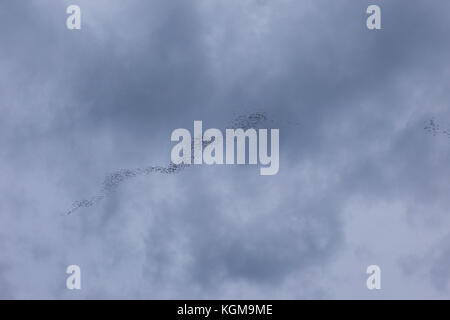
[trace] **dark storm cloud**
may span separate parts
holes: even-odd
[[[430,280],[410,291],[403,286],[410,280],[402,265],[391,265],[401,273],[391,293],[397,297],[446,294],[433,289],[449,275],[438,268],[447,249],[435,237],[441,237],[449,222],[444,213],[447,207],[449,141],[424,134],[424,123],[434,116],[437,123],[448,123],[448,40],[450,3],[443,1],[381,1],[383,31],[369,32],[365,27],[365,10],[369,2],[317,0],[293,1],[77,1],[82,9],[82,31],[65,30],[65,9],[69,1],[1,2],[0,35],[2,39],[0,89],[1,125],[1,239],[8,239],[8,248],[0,257],[0,278],[10,290],[7,296],[43,298],[186,297],[323,297],[323,291],[334,297],[363,296],[355,289],[365,285],[352,278],[368,264],[356,251],[375,252],[370,256],[376,261],[392,260],[388,249],[400,245],[402,239],[416,240],[418,231],[429,245],[416,243],[401,254],[443,252],[425,266]],[[145,179],[146,163],[163,170],[170,159],[170,132],[200,118],[208,127],[222,127],[227,120],[257,110],[265,110],[280,128],[280,174],[265,180],[248,167],[187,170],[181,175],[152,175],[152,179]],[[111,171],[106,186],[113,186],[110,196],[96,206],[77,215],[59,216],[60,210],[74,199],[90,198]],[[83,266],[83,291],[76,296],[64,289],[64,267],[73,263]],[[391,209],[396,223],[377,222],[377,207],[398,202],[401,209]],[[371,222],[383,237],[366,245],[366,238],[357,232]],[[355,214],[364,225],[355,225],[347,213],[356,201],[365,209]],[[345,267],[346,261],[355,261],[353,270]],[[136,170],[116,172],[117,168],[141,168]],[[403,220],[402,209],[411,221]],[[309,278],[312,284],[301,290]]]

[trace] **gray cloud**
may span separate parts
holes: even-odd
[[[383,31],[369,32],[365,27],[365,10],[370,2],[317,0],[297,1],[126,1],[78,1],[84,18],[81,31],[68,31],[65,27],[67,1],[2,2],[0,25],[2,48],[0,55],[0,163],[2,170],[0,197],[0,285],[3,298],[368,298],[448,298],[447,252],[445,239],[448,233],[448,139],[443,139],[448,117],[448,35],[450,24],[447,18],[448,1],[378,1],[383,11]],[[146,174],[166,169],[170,159],[170,134],[175,128],[192,126],[192,120],[202,120],[205,126],[222,128],[228,120],[253,112],[264,109],[272,125],[280,127],[280,173],[269,178],[259,176],[254,168],[218,166],[184,171],[182,175],[152,175],[150,180]],[[383,268],[383,291],[370,293],[365,287],[365,267],[375,262]],[[65,290],[66,266],[79,263],[83,271],[83,290],[76,292]],[[103,201],[67,217],[59,214],[75,199],[92,199],[92,194]]]

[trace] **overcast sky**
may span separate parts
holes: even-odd
[[[2,1],[0,10],[0,298],[65,299],[240,298],[333,299],[450,298],[450,139],[444,134],[429,135],[424,128],[433,117],[441,129],[450,127],[450,42],[449,0],[413,1],[289,0],[195,0],[191,1],[97,0],[56,1],[50,0]],[[203,120],[204,128],[225,128],[236,116],[265,111],[272,127],[280,129],[280,167],[278,175],[261,176],[256,166],[195,166],[173,175],[159,174],[142,175],[125,181],[96,204],[64,215],[74,202],[96,195],[105,176],[120,169],[167,165],[170,160],[171,132],[178,127],[193,130],[193,120]],[[66,289],[66,267],[73,264],[82,267],[82,291]],[[371,31],[366,28],[367,5],[378,4],[382,10],[382,30]],[[81,6],[82,30],[66,29],[66,7],[71,4]],[[366,289],[366,267],[373,264],[381,266],[381,290]]]

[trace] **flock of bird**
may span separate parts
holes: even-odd
[[[79,200],[74,202],[66,214],[69,215],[81,208],[85,208],[93,206],[102,200],[112,191],[117,188],[120,184],[126,181],[139,176],[147,176],[153,174],[175,174],[192,165],[183,163],[177,164],[170,163],[166,166],[149,166],[132,169],[120,169],[107,175],[104,179],[101,187],[98,193],[94,196],[88,199]],[[245,130],[252,128],[256,129],[275,123],[268,116],[266,112],[253,112],[253,113],[238,116],[232,120],[227,128],[237,129],[241,128]],[[426,122],[424,129],[426,133],[434,136],[443,135],[450,139],[450,129],[442,129],[440,125],[433,118]],[[191,161],[194,153],[193,150],[196,140],[201,139],[203,148],[212,142],[203,141],[202,137],[194,137],[191,142]],[[297,125],[300,123],[287,121],[286,124],[292,124]]]
[[[424,128],[427,134],[430,134],[434,136],[439,135],[443,135],[447,137],[448,138],[450,138],[450,129],[441,129],[440,125],[438,124],[434,118],[431,118],[426,124]]]
[[[75,201],[72,205],[72,207],[64,214],[69,215],[81,208],[85,208],[94,206],[114,190],[122,183],[133,178],[140,176],[147,176],[153,174],[174,174],[178,173],[184,169],[191,166],[190,164],[175,164],[171,163],[166,166],[149,166],[132,169],[120,169],[107,175],[104,179],[101,187],[97,194],[91,198]],[[263,125],[267,126],[275,121],[269,119],[266,112],[254,112],[247,115],[241,115],[232,120],[227,128],[237,129],[241,128],[245,130],[252,128],[257,129],[262,127]],[[191,158],[193,154],[194,142],[198,139],[204,140],[200,137],[194,137],[191,142]],[[212,142],[202,141],[203,148]]]

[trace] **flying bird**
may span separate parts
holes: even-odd
[[[176,174],[191,166],[190,164],[178,164],[170,163],[166,166],[149,166],[132,169],[120,169],[106,175],[97,194],[90,198],[76,201],[72,204],[71,208],[65,212],[65,215],[69,215],[82,208],[92,207],[98,203],[125,181],[141,176],[147,176],[153,174],[163,174],[167,175],[172,174]],[[264,125],[273,124],[275,120],[270,120],[266,112],[255,112],[245,115],[241,115],[233,119],[229,124],[229,128],[236,129],[240,128],[244,130],[252,128],[256,129],[260,128]],[[198,139],[202,139],[202,137],[194,137],[191,142],[191,154],[193,154],[194,142]],[[210,141],[202,141],[203,148],[212,142]],[[285,121],[286,124],[292,124],[297,125],[300,123],[289,121]]]

